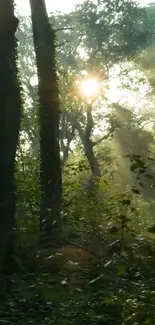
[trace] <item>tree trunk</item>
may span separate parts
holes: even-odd
[[[20,99],[20,88],[17,80],[16,59],[16,45],[15,34],[18,24],[18,20],[14,15],[13,0],[0,0],[0,78],[0,273],[10,272],[11,268],[11,258],[13,246],[13,229],[15,222],[15,205],[14,184],[14,180],[15,158],[19,132],[20,122],[20,108],[21,104]]]
[[[88,138],[89,139],[84,139],[83,143],[84,147],[85,154],[87,158],[91,169],[92,177],[93,178],[99,177],[100,179],[101,175],[100,168],[96,157],[95,156],[93,148],[93,142]]]
[[[41,196],[40,214],[41,230],[45,230],[49,232],[50,235],[59,235],[61,227],[61,213],[62,191],[61,164],[59,142],[59,124],[60,114],[59,93],[56,70],[55,51],[55,34],[49,23],[44,0],[30,0],[32,22],[34,43],[36,55],[36,60],[38,72],[39,85],[38,95],[39,93],[39,109],[40,131],[40,174]]]
[[[92,180],[97,177],[101,177],[100,167],[94,152],[93,146],[94,148],[94,144],[90,137],[91,137],[91,135],[94,125],[92,113],[92,104],[87,104],[87,108],[86,112],[87,114],[86,127],[84,131],[83,130],[80,124],[81,123],[76,122],[76,128],[78,132],[82,142],[84,149],[85,154],[88,160],[88,161],[91,171]]]

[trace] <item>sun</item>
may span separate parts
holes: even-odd
[[[84,80],[80,83],[80,91],[83,96],[87,99],[90,99],[96,97],[99,93],[99,83],[96,79],[88,78]]]

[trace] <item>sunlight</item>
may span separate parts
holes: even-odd
[[[85,1],[83,0],[70,0],[66,1],[62,0],[53,1],[49,0],[45,0],[46,5],[47,9],[48,12],[52,12],[57,11],[65,13],[68,13],[73,10],[75,5],[80,4],[81,4]],[[17,10],[21,15],[26,16],[30,15],[30,11],[29,0],[25,0],[23,1],[19,0],[15,0],[15,3],[17,7]],[[154,3],[155,1],[155,0],[149,1],[151,0],[138,0],[141,6],[144,6],[150,3],[150,2]]]
[[[88,99],[91,98],[95,97],[99,94],[99,90],[100,86],[98,81],[95,79],[87,79],[83,81],[82,82],[80,85],[80,91],[83,95],[84,97]]]
[[[45,0],[46,8],[47,8],[47,12],[53,12],[57,11],[65,13],[68,13],[73,10],[76,5],[80,3],[83,3],[84,0],[75,0],[67,1],[61,0],[53,1],[49,0]],[[16,3],[17,8],[16,8],[19,13],[24,16],[26,16],[30,15],[30,9],[29,0],[15,0],[15,5]]]

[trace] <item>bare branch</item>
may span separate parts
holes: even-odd
[[[71,41],[67,40],[55,46],[57,48],[62,46],[66,44],[67,43],[71,43]]]
[[[75,30],[75,28],[69,27],[63,27],[55,29],[55,32],[66,30]]]
[[[81,34],[79,40],[76,45],[74,49],[73,50],[72,54],[75,54],[79,46],[82,41],[83,38],[85,38],[83,37],[87,35],[89,31],[87,31],[83,34]]]
[[[113,129],[111,130],[105,135],[99,139],[94,142],[93,143],[93,147],[100,143],[104,140],[108,139],[110,135],[113,135],[111,134],[115,131]]]

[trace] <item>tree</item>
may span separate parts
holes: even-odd
[[[85,36],[82,40],[81,46],[85,44],[89,58],[89,67],[93,69],[93,65],[102,67],[104,74],[108,73],[109,68],[118,62],[133,58],[139,51],[147,45],[149,37],[151,34],[149,30],[149,25],[146,12],[144,8],[140,8],[135,1],[117,0],[114,1],[110,0],[98,0],[95,2],[88,1],[80,6],[75,15],[75,19],[77,19],[81,27],[81,32],[85,32]]]
[[[124,1],[105,1],[99,0],[96,4],[89,1],[78,7],[76,11],[72,13],[73,20],[75,21],[74,29],[78,30],[78,34],[80,35],[74,55],[76,55],[77,62],[78,64],[73,66],[72,71],[77,71],[77,77],[81,69],[86,69],[90,74],[100,75],[104,80],[108,79],[109,73],[115,66],[123,62],[125,63],[127,59],[131,60],[147,43],[149,34],[147,18],[145,10],[138,7],[136,3]],[[82,103],[78,103],[79,107],[77,108],[80,114],[77,114],[78,118],[76,120],[76,128],[83,145],[84,151],[89,163],[92,175],[100,177],[101,176],[100,167],[94,152],[94,147],[97,143],[92,140],[93,132],[95,127],[94,112],[94,107],[91,105],[85,105],[85,109],[81,109]],[[78,46],[85,49],[86,55],[81,64],[79,64]],[[110,132],[102,137],[99,142],[107,138]],[[70,121],[73,121],[72,116],[70,116]],[[70,34],[75,33],[75,31],[71,31]],[[66,21],[68,22],[67,16]]]
[[[62,190],[61,169],[59,143],[59,123],[60,113],[59,92],[56,69],[55,52],[55,34],[48,20],[45,4],[43,0],[30,0],[32,24],[33,28],[33,36],[35,49],[39,83],[38,89],[39,101],[39,112],[40,134],[40,179],[41,193],[40,216],[41,229],[46,229],[49,233],[54,235],[58,232],[59,233],[61,221],[61,208]]]
[[[0,272],[7,272],[11,270],[10,263],[11,265],[11,260],[13,244],[13,228],[15,224],[15,186],[14,182],[15,160],[20,124],[20,110],[21,104],[19,83],[17,77],[17,70],[16,63],[17,59],[16,52],[17,45],[16,43],[15,34],[18,24],[18,20],[14,15],[14,8],[12,0],[0,0],[0,41],[1,45],[0,50],[0,154],[0,228]]]
[[[100,177],[101,175],[100,168],[96,157],[95,156],[93,148],[95,144],[91,139],[91,135],[93,130],[94,124],[92,113],[92,104],[88,104],[87,102],[86,113],[86,125],[84,131],[80,124],[81,123],[77,122],[76,127],[77,129],[83,145],[85,154],[88,160],[93,178],[96,177]]]
[[[105,7],[102,1],[98,1],[98,5],[88,1],[78,9],[70,15],[61,15],[51,16],[50,20],[54,25],[58,41],[56,44],[57,55],[59,67],[61,102],[60,144],[64,163],[68,158],[69,153],[71,150],[71,145],[76,138],[77,141],[77,134],[79,135],[84,151],[88,159],[92,175],[101,175],[99,164],[95,155],[97,141],[93,141],[94,136],[93,132],[96,127],[96,105],[84,105],[77,97],[77,89],[75,93],[73,89],[73,84],[80,72],[84,69],[93,74],[101,76],[101,80],[108,79],[108,74],[117,66],[122,71],[122,67],[119,66],[120,62],[125,65],[127,59],[131,60],[141,49],[146,44],[148,39],[147,18],[145,10],[138,7],[134,2],[118,1],[114,1],[114,9],[111,2],[105,2]],[[87,55],[81,59],[79,50],[82,46]],[[31,125],[31,131],[30,138],[32,138],[34,143],[36,138],[34,130]],[[100,135],[102,140],[106,139],[109,134]],[[32,120],[32,112],[36,111],[31,109],[31,122]],[[32,89],[32,84],[27,87]],[[33,109],[35,107],[33,99]],[[113,16],[117,17],[116,21]]]
[[[155,5],[154,3],[150,3],[146,8],[146,10],[149,26],[150,34],[150,38],[148,44],[148,45],[144,50],[138,57],[137,60],[142,63],[142,68],[148,78],[149,82],[152,87],[153,92],[154,94],[155,82],[155,54],[154,56],[155,48]]]
[[[37,71],[35,61],[35,55],[33,43],[33,39],[31,21],[31,17],[25,17],[19,16],[20,21],[19,28],[17,32],[17,36],[19,41],[18,54],[19,52],[18,59],[18,64],[20,73],[20,77],[21,81],[23,87],[24,99],[22,111],[21,135],[24,135],[23,139],[27,139],[30,147],[30,151],[32,155],[38,158],[39,137],[38,118],[38,113],[37,90]]]

